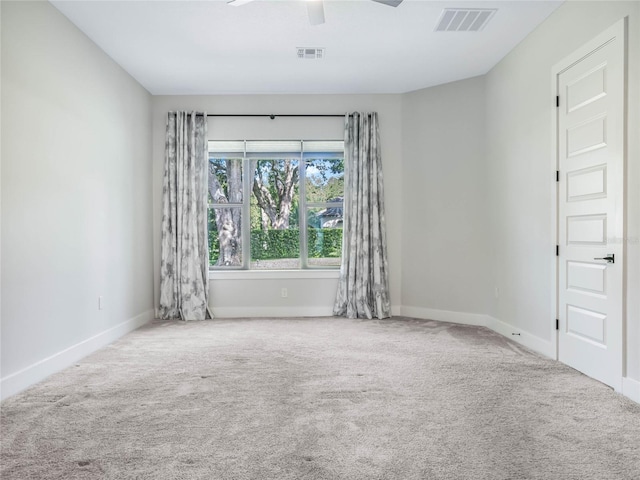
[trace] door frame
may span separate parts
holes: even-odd
[[[553,345],[555,342],[554,359],[559,361],[559,331],[556,327],[559,316],[559,256],[556,249],[559,244],[559,182],[556,175],[559,170],[559,142],[558,121],[559,109],[555,99],[560,95],[559,86],[559,75],[595,51],[616,36],[622,39],[623,57],[623,107],[622,115],[623,145],[622,149],[623,157],[622,227],[623,233],[622,238],[626,238],[627,222],[627,200],[626,195],[627,173],[628,137],[628,17],[624,17],[590,40],[585,43],[553,66],[551,72],[551,90],[554,96],[549,100],[552,104],[551,113],[552,138],[551,169],[550,175],[552,187],[551,191],[552,205],[551,219],[552,231],[552,246],[551,311],[554,316],[550,323],[550,337]],[[625,242],[622,243],[623,259],[620,265],[622,270],[622,293],[621,297],[622,305],[622,332],[620,349],[622,356],[622,377],[619,385],[626,374],[626,362],[627,314],[626,310],[627,298],[627,250]]]

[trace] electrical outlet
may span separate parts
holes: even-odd
[[[286,298],[288,296],[288,292],[287,288],[282,288],[281,291],[281,296],[282,298]]]

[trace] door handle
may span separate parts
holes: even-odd
[[[605,257],[598,258],[594,258],[594,260],[605,260],[609,263],[615,263],[615,255],[613,254],[607,254],[607,256]]]

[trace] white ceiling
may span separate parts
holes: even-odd
[[[400,93],[485,74],[563,2],[559,1],[441,1],[407,0],[395,9],[369,0],[325,0],[325,25],[310,26],[304,0],[259,0],[237,7],[227,5],[226,0],[190,1],[51,1],[55,6],[152,94],[357,93]],[[434,32],[443,8],[498,8],[498,10],[482,32]],[[321,60],[297,59],[295,47],[324,47],[326,59]]]

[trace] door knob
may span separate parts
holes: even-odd
[[[615,255],[613,254],[607,254],[607,256],[605,257],[598,258],[594,258],[594,260],[605,260],[609,263],[615,263]]]

